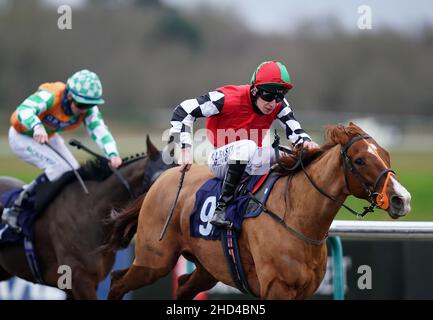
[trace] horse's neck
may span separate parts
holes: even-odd
[[[318,187],[328,194],[337,199],[337,202],[332,201],[320,193],[314,187],[303,172],[299,172],[296,176],[294,176],[288,191],[288,205],[290,209],[287,209],[286,224],[297,228],[307,236],[317,239],[322,239],[328,230],[339,209],[346,198],[344,174],[340,162],[339,154],[340,146],[338,145],[329,150],[319,159],[308,166],[306,170]]]
[[[123,207],[132,199],[125,187],[119,179],[113,174],[102,182],[95,182],[93,189],[96,196],[97,202],[101,203],[102,206],[107,206],[112,207],[113,205]],[[143,174],[143,167],[134,163],[125,168],[120,170],[120,172],[124,178],[130,185],[132,191],[138,194],[138,188],[141,183]],[[110,215],[110,210],[94,210],[93,212],[100,217],[104,217]]]

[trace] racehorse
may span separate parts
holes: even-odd
[[[34,227],[36,254],[38,258],[44,284],[56,287],[60,275],[58,271],[59,266],[66,265],[70,267],[72,272],[71,290],[64,290],[70,299],[97,299],[96,291],[98,283],[104,279],[110,271],[114,263],[115,251],[108,247],[100,248],[111,235],[115,225],[111,223],[110,215],[113,209],[120,208],[132,201],[131,196],[125,187],[110,170],[107,165],[93,161],[83,166],[79,172],[88,177],[86,184],[89,191],[89,196],[84,194],[77,180],[65,186],[40,215],[35,222]],[[143,194],[143,187],[148,188],[152,179],[156,178],[158,171],[164,171],[160,153],[147,138],[147,156],[141,155],[124,159],[124,164],[119,168],[119,172],[129,184],[131,193],[135,195]],[[36,281],[27,263],[22,243],[5,243],[0,245],[0,281],[7,280],[14,275],[31,282]],[[9,189],[22,186],[24,182],[8,177],[0,177],[0,193]],[[132,232],[125,236],[131,240],[138,222],[135,216],[128,222]],[[144,195],[137,200],[141,203]]]
[[[287,156],[282,157],[275,169],[281,175],[275,184],[266,203],[266,209],[279,217],[279,223],[263,212],[257,218],[244,219],[239,240],[240,254],[243,268],[251,293],[257,297],[269,299],[305,299],[311,297],[321,282],[325,273],[327,257],[326,239],[331,223],[348,195],[352,195],[370,201],[374,207],[383,207],[392,218],[404,217],[410,210],[410,194],[398,181],[390,166],[390,156],[375,140],[351,122],[347,128],[341,125],[329,127],[326,135],[328,143],[322,146],[318,152],[304,153],[300,150],[297,157]],[[177,299],[192,299],[197,293],[210,289],[219,281],[235,288],[219,241],[213,241],[190,237],[190,215],[194,206],[196,192],[212,175],[207,166],[194,165],[186,175],[171,223],[163,240],[159,242],[159,235],[174,198],[180,174],[179,169],[171,169],[162,174],[148,192],[142,204],[127,210],[139,212],[139,216],[135,247],[135,259],[129,268],[112,272],[109,299],[121,299],[125,293],[149,284],[168,274],[174,267],[180,255],[195,263],[197,269],[178,278]],[[301,166],[292,166],[302,156]]]

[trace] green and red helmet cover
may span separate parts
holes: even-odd
[[[251,84],[256,86],[265,85],[269,85],[282,86],[290,90],[293,86],[290,76],[286,68],[282,63],[275,61],[265,61],[258,66],[251,79]]]

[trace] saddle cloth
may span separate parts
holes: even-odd
[[[22,207],[23,210],[20,214],[18,218],[18,224],[22,227],[22,232],[18,234],[12,230],[9,226],[5,224],[0,222],[0,243],[9,243],[22,242],[25,237],[33,241],[34,237],[33,230],[33,226],[34,222],[38,216],[34,209],[35,197],[31,196],[23,202]],[[0,195],[0,202],[4,208],[8,208],[12,206],[14,202],[18,197],[22,190],[22,188],[15,188],[7,191]]]
[[[76,179],[73,172],[66,172],[63,176],[54,182],[50,182],[42,175],[38,177],[40,183],[36,186],[36,190],[23,202],[22,207],[23,210],[18,217],[18,225],[23,229],[21,234],[17,234],[10,228],[7,225],[0,222],[0,243],[9,242],[15,242],[22,241],[25,236],[28,240],[33,241],[33,225],[35,221],[44,210],[65,186]],[[21,188],[15,188],[7,191],[0,195],[0,202],[5,209],[11,207],[23,189]]]
[[[248,193],[254,191],[262,194],[258,197],[264,204],[278,176],[273,174],[269,174],[266,176],[249,176],[241,185],[240,190],[237,191],[238,196],[226,207],[226,219],[232,221],[235,233],[240,233],[243,219],[257,217],[263,211],[260,207],[251,201],[251,198]],[[192,237],[199,237],[210,240],[215,240],[220,239],[221,233],[221,228],[213,226],[210,221],[213,216],[216,206],[216,202],[220,195],[222,184],[222,180],[217,178],[213,178],[204,183],[196,193],[196,202],[192,213],[190,217],[190,231]]]

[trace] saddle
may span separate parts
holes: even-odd
[[[35,189],[35,199],[34,208],[35,212],[39,213],[43,211],[51,202],[63,189],[66,185],[71,183],[76,180],[75,175],[73,171],[68,171],[60,177],[60,178],[53,182],[48,181],[38,184]]]
[[[18,223],[23,229],[22,234],[18,234],[8,229],[6,229],[4,224],[0,222],[0,243],[7,242],[16,242],[22,240],[23,236],[33,240],[33,223],[49,204],[65,186],[76,179],[73,172],[67,172],[59,179],[54,182],[41,182],[35,187],[35,191],[24,200],[21,206],[21,212],[18,218]],[[14,188],[7,191],[0,195],[0,212],[2,213],[4,208],[11,207],[22,191],[22,188]]]

